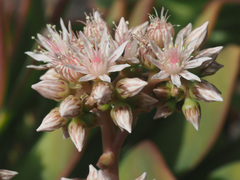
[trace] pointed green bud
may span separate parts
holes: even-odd
[[[171,96],[171,86],[169,82],[167,81],[165,82],[163,82],[157,85],[158,86],[154,89],[153,90],[154,93],[158,99],[163,100],[164,100],[164,101],[169,99]]]
[[[86,127],[87,128],[91,128],[96,127],[102,124],[101,123],[101,122],[99,118],[93,113],[86,113],[82,115],[81,118],[83,121]]]
[[[199,128],[199,124],[201,117],[201,112],[200,107],[198,102],[190,98],[186,98],[182,107],[182,110],[186,118],[195,128],[197,131]]]

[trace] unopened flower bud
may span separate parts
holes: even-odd
[[[71,122],[69,123],[68,127],[68,131],[71,139],[75,145],[79,152],[81,151],[84,145],[85,141],[86,132],[85,130],[85,126],[82,121],[77,118],[73,118]]]
[[[62,177],[61,180],[82,180],[78,178],[68,178]]]
[[[84,121],[85,127],[87,128],[91,128],[96,127],[100,125],[101,125],[102,122],[101,121],[94,112],[88,112],[90,113],[86,113],[81,116]]]
[[[201,112],[200,108],[199,103],[194,100],[190,98],[186,98],[182,107],[182,110],[186,118],[195,128],[197,131],[199,128],[199,124],[201,117]]]
[[[72,95],[70,95],[62,101],[59,108],[59,111],[62,117],[68,118],[72,118],[80,114],[81,110],[81,106],[82,106],[80,98],[76,97]]]
[[[11,179],[19,173],[15,171],[13,171],[3,169],[0,169],[0,180],[10,180]]]
[[[112,179],[101,170],[97,170],[91,165],[89,165],[89,173],[86,180],[110,180]]]
[[[215,61],[214,62],[210,64],[210,65],[205,68],[201,70],[200,75],[201,76],[207,76],[215,74],[217,71],[223,67],[223,65],[218,63]]]
[[[53,99],[57,101],[61,101],[62,100],[69,95],[70,91],[69,87],[67,82],[63,80],[43,80],[36,84],[32,85],[32,88],[37,91],[43,96],[46,98],[51,99]]]
[[[122,130],[124,129],[130,133],[131,133],[132,129],[133,117],[131,109],[129,105],[122,103],[121,104],[115,105],[113,109],[111,110],[110,114],[112,118],[114,123]]]
[[[101,17],[100,13],[98,11],[94,11],[93,14],[94,15],[86,16],[86,26],[84,28],[84,33],[87,38],[91,41],[96,38],[97,42],[100,42],[102,36],[103,30],[108,28],[107,24]]]
[[[125,99],[126,98],[134,96],[140,92],[148,83],[147,82],[142,80],[138,78],[124,78],[117,82],[116,87],[116,89],[118,93],[121,97]]]
[[[141,92],[140,93],[136,95],[136,97],[135,104],[137,108],[139,108],[145,112],[151,111],[155,106],[158,101],[158,100],[152,97],[145,93]]]
[[[155,115],[154,118],[155,119],[161,118],[165,118],[172,114],[175,111],[176,107],[176,101],[174,100],[168,100],[168,101],[161,103],[157,106],[157,110]]]
[[[184,90],[183,85],[179,88],[177,86],[173,85],[171,89],[171,96],[175,98],[177,101],[181,101],[185,96],[185,90],[184,92],[183,88]]]
[[[151,22],[147,29],[147,34],[148,38],[152,40],[161,48],[165,47],[164,46],[164,41],[166,36],[168,32],[170,33],[173,38],[174,34],[174,29],[171,23],[167,23],[167,18],[168,20],[167,13],[164,16],[164,8],[162,8],[161,15],[160,19],[158,16],[158,14],[156,17],[152,16],[150,16],[150,20]]]
[[[164,81],[166,82],[163,82],[158,85],[157,86],[154,90],[153,88],[153,91],[157,98],[159,98],[161,100],[168,100],[171,96],[171,86],[168,81]]]
[[[40,77],[40,80],[52,80],[61,78],[61,77],[58,73],[57,75],[56,71],[52,68],[48,70],[45,74]]]
[[[38,128],[37,131],[53,131],[63,126],[67,123],[67,119],[63,117],[62,118],[59,112],[59,108],[57,107],[53,109],[52,109],[48,115],[44,118],[41,124]]]
[[[190,91],[190,96],[195,99],[202,101],[211,102],[219,101],[223,101],[222,96],[221,98],[221,93],[215,86],[208,82],[204,80],[201,82],[194,82],[193,86],[191,87],[189,93]]]
[[[95,83],[92,90],[91,95],[93,97],[94,101],[98,103],[99,104],[105,104],[111,100],[112,93],[112,89],[109,83],[105,82],[97,82],[99,83]]]
[[[141,64],[146,68],[150,70],[152,70],[156,68],[156,66],[150,61],[148,57],[149,55],[155,58],[156,57],[154,53],[152,52],[151,48],[148,47],[149,43],[148,44],[148,40],[145,40],[143,39],[140,45],[139,53],[140,59]]]
[[[103,153],[99,159],[97,165],[99,168],[104,169],[105,169],[109,167],[113,164],[115,160],[115,156],[113,152],[105,152],[107,153]]]
[[[145,171],[141,176],[136,179],[137,180],[147,180],[147,175]]]

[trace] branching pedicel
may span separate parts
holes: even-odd
[[[217,47],[199,50],[207,35],[208,22],[193,30],[190,23],[179,32],[174,41],[174,26],[167,21],[168,17],[162,8],[161,17],[150,15],[150,21],[133,28],[128,28],[128,23],[123,17],[115,29],[115,38],[111,37],[112,32],[105,21],[101,17],[99,12],[94,11],[93,15],[87,16],[84,30],[73,34],[70,22],[67,30],[61,18],[60,22],[62,30],[58,32],[53,25],[47,25],[48,33],[47,37],[38,34],[38,41],[40,45],[34,52],[25,52],[35,60],[46,62],[38,66],[31,65],[27,67],[40,70],[49,69],[41,78],[40,82],[31,87],[36,90],[44,97],[60,102],[60,106],[53,109],[44,119],[37,131],[53,131],[59,128],[63,129],[64,138],[70,137],[80,152],[84,146],[86,135],[86,129],[100,126],[102,133],[103,153],[96,165],[102,170],[97,170],[91,165],[87,179],[91,180],[95,179],[102,180],[110,179],[115,180],[119,179],[118,174],[118,164],[119,152],[127,135],[132,132],[132,128],[140,113],[148,112],[157,107],[154,119],[170,116],[177,109],[182,109],[187,120],[198,130],[201,113],[198,101],[222,101],[221,92],[214,86],[202,78],[205,76],[212,75],[223,66],[214,61],[223,47]],[[146,179],[146,172],[137,180]]]

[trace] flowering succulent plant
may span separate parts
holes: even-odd
[[[86,129],[100,126],[102,131],[103,153],[97,164],[101,170],[96,170],[91,164],[87,179],[118,180],[118,157],[121,146],[128,133],[134,132],[133,127],[140,113],[147,112],[157,108],[154,119],[170,116],[178,108],[180,108],[188,121],[198,130],[201,116],[199,101],[211,102],[216,101],[222,101],[221,93],[215,86],[203,79],[207,75],[214,74],[222,66],[215,61],[222,47],[209,48],[204,50],[200,49],[207,35],[208,22],[193,30],[191,23],[179,31],[174,42],[174,26],[168,21],[167,12],[165,16],[162,8],[161,17],[150,15],[150,24],[146,22],[130,29],[126,20],[122,17],[113,34],[98,11],[94,11],[93,15],[87,16],[84,30],[73,34],[70,21],[68,31],[61,18],[61,31],[57,31],[53,25],[47,25],[49,36],[38,35],[39,48],[33,52],[25,52],[34,59],[45,63],[38,66],[31,65],[27,67],[40,70],[49,69],[41,78],[40,82],[31,87],[36,90],[44,97],[57,101],[61,104],[52,110],[44,119],[37,131],[53,131],[59,128],[63,129],[64,138],[70,137],[77,149],[81,151],[85,145],[86,137]],[[137,179],[147,179],[145,173]]]

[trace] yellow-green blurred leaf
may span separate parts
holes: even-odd
[[[44,134],[36,145],[26,158],[24,162],[19,165],[19,169],[17,170],[19,174],[15,179],[26,179],[45,180],[53,180],[58,178],[61,173],[67,166],[70,161],[71,157],[76,153],[76,149],[70,139],[64,140],[63,141],[61,129],[53,132],[48,132]]]
[[[176,179],[168,168],[164,161],[164,160],[161,154],[155,145],[150,141],[145,141],[141,143],[127,154],[126,154],[124,158],[120,164],[120,179],[128,180],[132,180],[135,179],[145,172],[147,173],[147,179],[171,180],[172,180]]]
[[[211,180],[236,180],[240,179],[240,161],[236,161],[238,162],[230,163],[219,168],[213,171],[210,175],[208,179]]]
[[[231,97],[236,78],[238,73],[239,63],[240,47],[233,45],[229,45],[222,51],[217,59],[218,62],[225,66],[216,74],[205,79],[212,83],[222,92],[223,102],[209,103],[205,102],[201,103],[202,112],[202,116],[200,124],[200,130],[196,131],[190,124],[186,122],[186,124],[181,144],[181,146],[175,166],[176,172],[181,172],[192,168],[198,164],[208,152],[211,148],[216,140],[221,130],[227,114],[229,105],[231,101]]]

